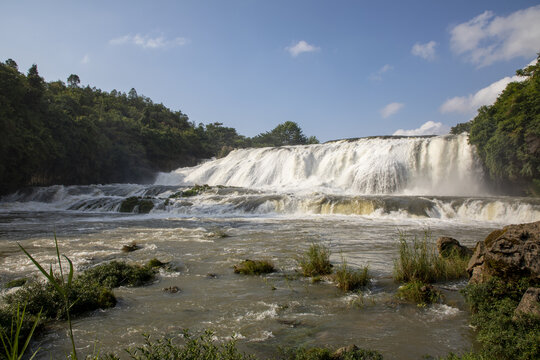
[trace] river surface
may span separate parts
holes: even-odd
[[[494,196],[486,190],[477,168],[474,151],[459,137],[391,139],[372,139],[306,146],[235,151],[225,158],[159,176],[154,185],[121,184],[35,188],[4,197],[0,202],[0,283],[19,277],[39,274],[19,249],[18,242],[41,262],[47,264],[54,261],[54,232],[58,238],[60,250],[70,258],[78,271],[113,259],[142,264],[153,258],[170,262],[174,270],[162,270],[154,283],[143,287],[123,287],[113,290],[119,301],[115,308],[91,313],[74,321],[76,342],[82,353],[91,355],[97,343],[98,351],[122,353],[120,349],[143,343],[142,334],[177,336],[186,328],[196,333],[209,329],[215,332],[216,340],[222,341],[234,336],[242,350],[265,358],[275,356],[277,346],[341,346],[351,344],[380,351],[386,359],[418,359],[425,355],[437,356],[470,350],[473,346],[474,332],[468,325],[469,313],[458,290],[464,286],[464,281],[437,284],[445,296],[444,303],[422,308],[396,300],[397,285],[392,280],[393,263],[397,256],[399,232],[421,237],[429,231],[432,243],[440,236],[452,236],[471,248],[494,229],[509,224],[540,220],[540,202],[534,199]],[[329,281],[314,283],[297,275],[297,260],[313,243],[323,243],[332,250],[331,260],[336,266],[345,260],[353,268],[368,265],[373,281],[365,291],[344,293]],[[55,323],[39,340],[41,358],[59,358],[70,351],[64,323]],[[273,262],[279,272],[263,276],[242,276],[233,273],[233,266],[244,259],[266,259]],[[132,196],[149,199],[155,207],[147,214],[119,212],[121,202]],[[213,186],[193,197],[173,196],[192,185],[206,183]],[[130,253],[121,252],[122,246],[134,242],[142,247]],[[176,285],[181,291],[171,294],[162,290]],[[386,152],[376,152],[383,145]]]

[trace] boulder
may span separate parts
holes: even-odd
[[[484,241],[478,243],[470,260],[467,268],[470,278],[469,283],[480,283],[485,281],[494,275],[503,279],[517,279],[521,277],[528,277],[538,280],[540,279],[540,221],[537,222],[517,225],[508,225],[501,229],[496,230],[489,234]]]
[[[514,317],[525,314],[526,315],[530,315],[540,317],[540,288],[534,287],[530,287],[524,294],[521,300],[514,313]]]
[[[169,286],[171,287],[163,288],[164,293],[165,292],[167,292],[172,294],[177,293],[180,291],[180,288],[176,286]]]
[[[454,254],[459,254],[459,256],[463,258],[469,258],[472,254],[472,250],[466,247],[461,245],[458,240],[450,237],[439,237],[437,240],[437,248],[440,256],[445,258],[453,255]]]

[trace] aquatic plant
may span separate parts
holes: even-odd
[[[26,316],[26,306],[23,305],[22,312],[18,303],[14,312],[15,313],[7,315],[0,312],[0,338],[4,351],[3,356],[8,360],[20,360],[24,355],[34,333],[40,322],[41,313],[31,319]],[[31,355],[30,360],[34,358],[39,350],[39,348]],[[11,320],[9,324],[7,324],[7,317]]]
[[[141,286],[155,279],[156,269],[150,265],[144,266],[133,264],[129,264],[119,261],[111,261],[111,262],[99,265],[84,271],[77,279],[83,282],[93,282],[111,289],[120,286]]]
[[[426,306],[433,303],[438,302],[442,296],[440,292],[435,289],[429,284],[424,283],[420,281],[414,280],[403,285],[398,289],[397,296],[402,299],[408,301],[415,303],[420,306]]]
[[[11,288],[23,286],[28,280],[27,278],[17,278],[19,279],[15,279],[8,282],[4,285],[4,288],[8,289]]]
[[[242,274],[247,275],[259,275],[269,273],[271,273],[275,271],[274,265],[270,261],[264,260],[251,260],[247,259],[236,265],[234,265],[234,273]]]
[[[466,270],[468,259],[461,256],[457,251],[453,252],[446,257],[439,256],[431,241],[431,232],[425,231],[422,239],[418,239],[415,235],[409,242],[409,236],[401,231],[399,234],[399,257],[394,263],[394,280],[398,282],[405,282],[418,281],[424,283],[432,283],[441,280],[445,281],[463,278],[467,276]]]
[[[159,268],[163,267],[167,265],[167,263],[164,263],[157,259],[158,258],[154,258],[150,260],[149,260],[147,264],[146,265],[147,268]]]
[[[354,269],[348,266],[345,260],[343,258],[341,263],[335,272],[332,277],[335,282],[339,288],[345,291],[350,291],[358,289],[364,287],[368,285],[370,281],[368,266],[366,266],[361,269]]]
[[[130,197],[122,201],[121,206],[120,204],[119,212],[125,212],[132,213],[136,208],[138,213],[149,213],[153,209],[154,205],[152,201],[148,199],[144,199],[140,197],[134,197]]]
[[[145,341],[144,345],[133,348],[125,349],[131,359],[138,360],[156,360],[161,359],[194,360],[200,359],[215,360],[255,360],[255,356],[243,354],[238,350],[234,339],[224,343],[220,344],[213,340],[214,334],[210,331],[206,331],[197,337],[193,337],[188,330],[184,330],[183,335],[184,345],[179,345],[175,343],[174,338],[166,337],[160,339],[154,340],[148,335],[144,335]]]
[[[301,271],[302,275],[308,277],[320,275],[327,275],[332,273],[332,268],[333,266],[330,262],[330,249],[326,246],[321,244],[317,244],[313,243],[305,254],[300,258],[297,261]]]

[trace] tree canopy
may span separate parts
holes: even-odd
[[[515,193],[525,193],[540,196],[540,53],[534,65],[529,66],[516,72],[518,75],[528,77],[523,82],[511,82],[501,94],[493,105],[480,107],[478,114],[470,123],[458,124],[451,132],[456,133],[469,130],[469,141],[476,146],[479,154],[492,180],[501,187],[512,187]]]
[[[275,146],[307,143],[316,139],[307,140],[296,123],[289,122],[279,125],[272,131],[250,138],[239,135],[234,128],[225,127],[219,122],[195,125],[182,111],[174,111],[139,94],[133,87],[128,94],[115,90],[109,93],[89,86],[81,86],[79,75],[71,74],[67,80],[67,85],[61,81],[46,82],[39,74],[37,65],[32,65],[26,75],[19,72],[15,60],[9,59],[4,63],[0,63],[0,135],[0,195],[25,186],[61,184],[79,184],[152,181],[156,171],[169,171],[178,167],[194,165],[203,158],[224,155],[234,148],[257,146]],[[273,134],[268,139],[265,134]]]

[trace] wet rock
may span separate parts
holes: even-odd
[[[437,241],[437,248],[440,256],[445,258],[457,254],[463,258],[467,258],[471,256],[473,252],[468,248],[460,244],[458,240],[450,237],[439,237]]]
[[[217,279],[218,277],[218,275],[214,273],[209,273],[205,275],[207,276],[206,277],[209,279]]]
[[[180,290],[180,288],[176,286],[172,286],[164,288],[163,287],[163,291],[166,292],[173,294],[174,293],[178,293]]]
[[[295,319],[277,319],[277,322],[281,324],[286,325],[292,328],[295,328],[301,325],[301,323],[299,320]]]
[[[521,300],[514,313],[514,318],[520,315],[530,315],[540,317],[540,288],[534,287],[530,287],[524,294]]]
[[[515,279],[522,277],[530,277],[534,279],[540,279],[540,221],[537,222],[517,225],[510,225],[494,231],[488,235],[484,241],[478,243],[470,260],[467,268],[470,278],[469,283],[480,283],[486,281],[492,276],[496,276],[506,280]]]
[[[123,251],[121,252],[132,252],[140,249],[141,247],[134,242],[130,244],[123,245],[121,250]]]

